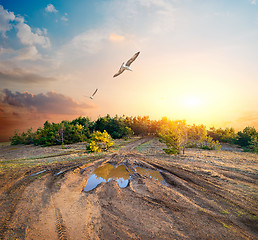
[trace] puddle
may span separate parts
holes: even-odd
[[[165,183],[164,179],[163,178],[158,170],[154,170],[143,168],[138,166],[136,167],[135,168],[137,173],[143,176],[156,180],[163,184]]]
[[[56,176],[57,176],[63,173],[65,171],[62,170],[57,173],[53,175]]]
[[[47,170],[43,170],[41,171],[30,175],[30,177],[33,176],[39,175],[40,174],[46,171]]]
[[[108,182],[112,180],[116,180],[119,186],[119,187],[124,188],[128,185],[130,176],[129,172],[125,165],[120,165],[116,167],[110,164],[106,164],[104,165],[99,167],[95,169],[88,179],[88,181],[84,189],[86,192],[91,190],[97,187],[100,183],[104,182]]]
[[[123,188],[127,187],[129,182],[130,178],[134,173],[130,168],[128,168],[124,165],[115,166],[108,163],[95,169],[90,176],[89,175],[88,181],[84,189],[85,192],[92,190],[97,187],[100,183],[105,182],[105,183],[110,181],[113,180],[117,181],[119,187]],[[165,185],[165,181],[162,176],[158,170],[154,170],[148,169],[138,166],[135,167],[136,172],[142,176],[148,177],[148,178],[156,180]]]

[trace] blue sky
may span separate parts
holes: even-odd
[[[247,125],[258,126],[258,99],[257,95],[258,85],[258,2],[254,0],[128,0],[120,1],[116,0],[90,1],[81,0],[29,1],[0,0],[0,122],[10,123],[9,129],[37,127],[46,120],[57,121],[65,119],[70,120],[80,115],[95,118],[104,114],[147,115],[154,119],[160,119],[163,115],[173,119],[185,119],[191,123],[241,128]],[[138,51],[142,52],[132,66],[134,72],[126,72],[117,78],[112,77],[122,63]],[[93,102],[87,98],[97,87],[99,90]],[[19,124],[13,116],[20,116]]]

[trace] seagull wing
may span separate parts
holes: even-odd
[[[97,88],[92,95],[92,97],[95,95],[98,90]]]
[[[133,61],[137,58],[140,53],[141,52],[136,52],[138,53],[134,54],[134,56],[130,59],[127,61],[126,66],[128,66],[129,67]]]
[[[123,69],[123,63],[119,70],[113,77],[115,77],[121,74],[125,69],[124,67]]]

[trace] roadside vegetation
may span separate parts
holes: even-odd
[[[23,144],[31,144],[43,146],[61,145],[82,142],[87,142],[87,151],[96,152],[107,150],[112,144],[113,139],[128,139],[134,135],[139,136],[147,136],[149,135],[158,136],[161,142],[165,143],[167,147],[164,151],[169,154],[175,154],[184,153],[185,148],[194,147],[210,150],[220,150],[220,143],[224,143],[235,144],[241,147],[245,151],[258,153],[258,133],[254,127],[247,127],[242,131],[237,132],[232,128],[219,129],[213,128],[207,130],[205,125],[189,125],[184,121],[180,120],[176,121],[172,121],[164,117],[160,121],[152,120],[147,116],[130,117],[126,116],[119,117],[119,116],[112,117],[108,115],[104,117],[99,117],[96,121],[92,121],[87,117],[79,117],[71,121],[63,121],[59,123],[51,123],[47,120],[43,126],[39,128],[34,132],[31,128],[21,133],[17,130],[10,139],[12,145]]]

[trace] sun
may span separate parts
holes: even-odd
[[[184,105],[187,107],[191,107],[189,108],[200,106],[201,102],[201,99],[197,97],[193,96],[187,96],[184,101]]]

